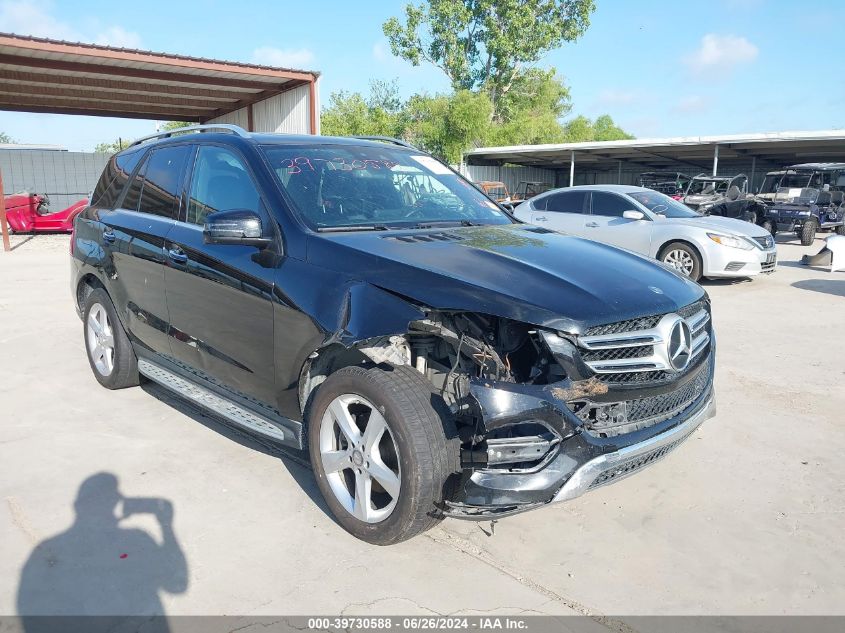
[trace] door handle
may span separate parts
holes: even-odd
[[[547,218],[544,216],[538,216],[533,219],[536,221],[547,221]]]
[[[586,223],[586,227],[594,228],[598,228],[599,226],[599,224],[595,222],[588,222],[590,223]]]
[[[102,236],[105,241],[109,242],[113,242],[116,240],[116,236],[112,230],[113,229],[107,229],[103,232]]]
[[[168,256],[173,262],[182,264],[188,262],[188,257],[180,247],[174,247],[168,250]]]

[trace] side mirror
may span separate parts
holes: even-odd
[[[626,219],[633,220],[645,220],[645,214],[638,210],[627,210],[623,212],[622,217]]]
[[[237,244],[264,247],[271,243],[272,239],[263,235],[263,229],[261,219],[254,211],[243,209],[235,209],[210,213],[206,218],[203,230],[204,242],[210,244]]]

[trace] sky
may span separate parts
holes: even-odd
[[[582,38],[548,53],[536,66],[556,68],[571,90],[572,116],[610,114],[626,131],[643,138],[845,128],[845,86],[839,71],[845,3],[840,0],[815,0],[810,11],[790,0],[715,0],[706,3],[671,0],[597,0],[590,28]],[[331,0],[303,2],[206,1],[202,2],[147,0],[138,3],[105,1],[0,0],[0,31],[236,61],[252,62],[321,71],[320,92],[324,106],[333,92],[341,90],[366,92],[372,79],[397,79],[401,94],[448,92],[449,84],[442,72],[431,66],[415,67],[393,56],[380,27],[389,16],[401,16],[405,1],[354,2]],[[98,142],[134,138],[155,131],[155,122],[107,118],[0,112],[0,130],[19,142],[60,145],[72,150],[91,150]]]

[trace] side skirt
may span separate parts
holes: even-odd
[[[151,380],[219,416],[258,435],[297,449],[303,449],[301,423],[282,417],[272,419],[238,404],[207,387],[201,385],[146,359],[138,358],[138,372]]]

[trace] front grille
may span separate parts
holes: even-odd
[[[620,402],[598,403],[590,401],[574,401],[567,403],[573,411],[584,423],[587,432],[602,437],[612,437],[650,427],[682,413],[706,392],[710,383],[711,369],[711,361],[699,365],[694,377],[681,387],[669,392],[642,398],[634,398]]]
[[[640,358],[650,356],[653,352],[653,346],[643,346],[641,347],[613,348],[609,349],[581,352],[582,360],[589,362],[601,360],[617,360],[625,358]]]
[[[688,406],[703,393],[709,381],[709,366],[700,371],[695,379],[682,388],[666,394],[634,400],[627,402],[628,421],[632,422],[648,420],[653,424],[667,419],[680,412]]]
[[[581,358],[600,380],[609,384],[640,384],[664,381],[676,375],[666,355],[665,346],[669,336],[668,328],[674,327],[673,322],[667,315],[658,314],[592,327],[577,339]],[[679,309],[674,313],[686,320],[692,336],[693,348],[691,362],[709,350],[709,328],[710,316],[707,302],[700,300]]]
[[[591,327],[586,330],[585,335],[590,336],[620,333],[639,330],[652,328],[657,325],[662,315],[652,315],[608,324]]]

